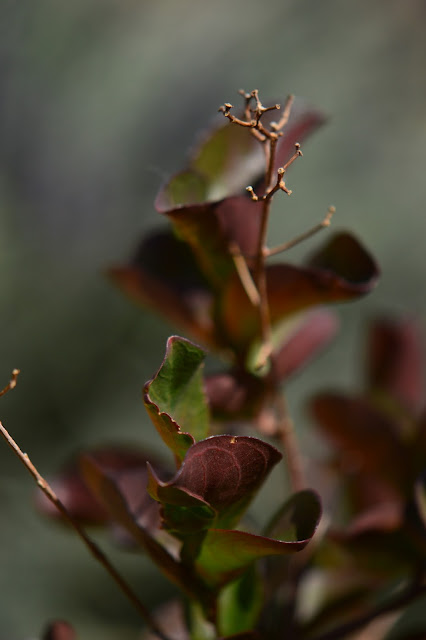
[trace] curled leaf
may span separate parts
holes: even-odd
[[[233,526],[239,519],[273,467],[282,457],[279,451],[270,445],[256,438],[244,436],[235,436],[221,435],[208,438],[195,444],[189,449],[181,466],[174,477],[169,482],[162,482],[155,475],[151,475],[149,489],[152,496],[164,505],[187,507],[206,505],[216,512],[215,526]],[[182,532],[188,526],[183,517]],[[189,511],[188,518],[192,517]]]
[[[195,441],[206,437],[209,425],[209,419],[208,408],[203,386],[202,371],[205,352],[188,340],[175,336],[168,338],[165,357],[160,368],[152,379],[144,387],[144,400],[145,406],[154,424],[163,440],[179,460],[183,459],[187,451]]]
[[[239,575],[253,562],[257,559],[265,556],[284,555],[302,550],[312,538],[318,525],[321,514],[321,505],[318,497],[314,492],[306,490],[292,496],[280,510],[269,529],[274,537],[261,536],[237,530],[210,529],[204,538],[200,553],[196,560],[196,568],[205,581],[212,586],[216,587],[225,584]]]

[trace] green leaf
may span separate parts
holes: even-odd
[[[256,624],[262,608],[263,600],[263,590],[260,578],[254,566],[250,566],[241,577],[223,588],[218,599],[218,622],[219,632],[226,636],[252,630]]]
[[[202,371],[205,352],[189,341],[176,335],[168,339],[165,357],[161,366],[153,378],[144,387],[144,402],[147,410],[162,439],[180,461],[184,458],[185,454],[195,441],[206,437],[209,426],[209,416],[207,403],[203,388]]]
[[[197,570],[207,584],[213,587],[219,587],[236,578],[255,560],[262,557],[276,555],[285,555],[302,550],[312,538],[316,530],[321,514],[321,505],[318,497],[313,491],[307,490],[298,493],[291,497],[280,510],[268,529],[278,537],[272,538],[235,530],[212,529],[207,532],[195,564]]]

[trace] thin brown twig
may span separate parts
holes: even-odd
[[[265,249],[265,256],[268,257],[273,256],[290,249],[304,241],[314,235],[318,232],[327,227],[331,225],[331,220],[335,212],[335,207],[331,206],[323,220],[312,228],[289,241],[286,242],[271,249]]]
[[[9,382],[1,391],[0,389],[0,397],[4,395],[8,392],[16,387],[18,375],[20,374],[20,370],[15,368],[12,372],[10,381]]]
[[[234,241],[229,244],[229,250],[234,262],[234,264],[244,289],[253,306],[258,307],[260,303],[260,296],[251,274],[245,258],[242,254],[238,246]]]
[[[231,114],[232,104],[226,103],[218,109],[232,122],[249,129],[264,146],[266,159],[265,184],[265,193],[259,198],[254,192],[252,186],[247,188],[253,201],[262,201],[262,207],[260,227],[255,259],[253,280],[254,288],[251,287],[251,278],[247,279],[246,262],[242,262],[238,253],[234,253],[233,258],[242,283],[250,299],[258,299],[252,296],[256,288],[259,299],[258,307],[260,317],[261,347],[257,357],[256,368],[260,369],[265,366],[273,351],[267,286],[266,265],[267,249],[266,245],[268,224],[272,198],[276,191],[281,190],[288,194],[292,193],[287,188],[283,179],[284,173],[297,157],[301,156],[300,145],[296,143],[296,152],[278,172],[278,180],[274,184],[273,179],[275,168],[276,149],[279,137],[283,135],[281,130],[288,122],[293,102],[293,96],[289,96],[286,102],[282,116],[278,122],[272,124],[270,129],[263,126],[261,119],[265,112],[275,109],[280,109],[280,105],[275,105],[271,107],[263,107],[259,97],[258,90],[253,90],[250,94],[239,90],[245,101],[244,120]],[[255,108],[250,108],[251,99],[255,101]]]
[[[41,490],[57,509],[63,517],[74,529],[92,555],[104,568],[135,607],[148,627],[162,640],[170,640],[158,626],[152,615],[99,547],[88,535],[78,522],[74,519],[48,483],[41,475],[31,461],[28,454],[24,453],[0,421],[0,433],[15,454],[29,472]],[[19,370],[13,370],[11,379],[8,385],[0,391],[0,397],[15,387]]]
[[[296,435],[293,422],[289,414],[286,400],[283,395],[277,395],[276,401],[277,421],[276,437],[280,440],[286,458],[289,478],[293,491],[300,491],[306,488],[307,485],[303,467],[302,456],[300,452],[299,445]]]
[[[294,95],[290,94],[287,99],[285,104],[281,118],[277,123],[271,123],[271,129],[276,132],[280,131],[284,128],[287,123],[289,119],[294,100]]]

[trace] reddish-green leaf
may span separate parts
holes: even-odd
[[[77,636],[72,626],[68,623],[64,621],[56,621],[49,624],[42,634],[42,640],[75,640]]]
[[[267,283],[271,320],[273,325],[281,321],[287,316],[306,308],[327,303],[348,301],[367,293],[375,286],[378,276],[378,268],[372,258],[352,235],[341,233],[333,237],[311,260],[308,267],[298,267],[287,264],[272,264],[267,269]],[[259,312],[250,302],[239,278],[235,275],[224,290],[221,308],[222,323],[230,342],[240,349],[244,349],[260,335]]]
[[[174,336],[168,339],[165,357],[161,366],[151,381],[146,384],[144,390],[144,400],[146,408],[161,437],[179,460],[183,459],[186,452],[196,440],[204,438],[207,434],[209,426],[209,419],[208,408],[203,386],[202,371],[205,354],[201,349],[189,341],[178,336]]]
[[[211,529],[207,532],[195,564],[196,568],[207,584],[216,587],[223,585],[239,576],[252,562],[261,557],[276,555],[285,555],[302,550],[310,541],[316,530],[321,514],[321,505],[318,497],[314,492],[306,490],[292,496],[282,508],[274,519],[269,529],[275,538],[266,537],[235,530]]]
[[[259,183],[265,171],[265,159],[262,145],[253,137],[248,129],[231,124],[222,117],[218,117],[216,126],[205,134],[193,152],[187,170],[174,176],[161,190],[156,203],[158,210],[164,211],[180,205],[185,205],[197,202],[216,201],[241,192],[247,185]],[[284,135],[279,140],[276,156],[276,168],[284,164],[292,154],[295,142],[301,142],[324,122],[324,118],[322,114],[306,105],[301,100],[295,99],[288,122],[284,130]],[[280,117],[279,112],[273,111],[264,115],[263,122],[267,127],[269,122]]]
[[[384,478],[394,486],[399,487],[403,486],[406,481],[407,464],[409,464],[409,454],[398,434],[398,424],[378,410],[366,400],[362,398],[353,398],[337,393],[326,393],[318,395],[313,401],[312,406],[314,415],[322,432],[331,442],[337,450],[343,473],[355,470],[360,473],[365,473]]]
[[[221,288],[227,278],[235,272],[229,246],[234,245],[251,260],[257,250],[262,203],[252,202],[250,197],[240,195],[249,184],[259,184],[265,172],[265,161],[262,147],[247,129],[231,125],[227,122],[220,125],[212,135],[206,137],[191,159],[188,169],[176,175],[161,190],[156,200],[156,209],[170,218],[180,237],[190,245],[203,272],[214,287]],[[295,142],[300,142],[324,121],[320,113],[295,103],[283,137],[279,139],[276,158],[278,163],[283,164],[293,154]],[[264,118],[271,121],[272,117],[269,112]]]
[[[114,520],[124,527],[149,555],[153,561],[165,574],[169,579],[194,598],[196,594],[202,595],[203,591],[199,584],[195,584],[193,578],[182,567],[166,549],[163,545],[158,542],[153,535],[140,521],[140,514],[131,511],[131,507],[122,493],[115,478],[99,466],[96,461],[89,455],[83,455],[80,462],[83,475],[86,482],[96,497]],[[146,486],[142,485],[139,490],[143,501],[146,494]]]
[[[420,407],[424,398],[424,386],[422,362],[422,347],[419,336],[414,323],[407,320],[400,321],[389,319],[384,319],[375,321],[369,333],[367,380],[369,386],[374,392],[385,393],[391,398],[401,403],[410,410],[417,411]]]
[[[217,348],[220,344],[212,317],[213,294],[202,275],[192,252],[187,244],[179,240],[171,230],[151,232],[142,242],[133,260],[127,265],[116,267],[109,270],[108,274],[112,281],[134,300],[159,312],[169,321],[180,327],[204,343]]]
[[[304,547],[311,538],[315,532],[320,520],[322,512],[321,502],[317,493],[309,489],[305,489],[292,495],[277,512],[272,518],[265,530],[265,534],[283,541],[305,541]]]
[[[190,245],[201,271],[215,289],[221,290],[225,282],[236,271],[230,251],[231,245],[237,246],[244,255],[251,256],[255,254],[260,225],[262,206],[260,202],[254,202],[246,195],[227,198],[218,202],[203,203],[191,206],[185,206],[167,211],[166,213],[180,237]]]
[[[214,418],[221,419],[251,418],[256,417],[263,405],[268,389],[265,379],[251,374],[241,369],[236,369],[212,375],[206,377],[205,382],[206,393],[209,403],[210,409]]]
[[[279,451],[270,445],[256,438],[243,436],[231,436],[223,435],[211,437],[197,443],[190,448],[179,470],[169,482],[161,482],[155,475],[151,476],[149,488],[151,495],[165,505],[174,505],[182,508],[208,506],[216,512],[215,526],[233,526],[239,519],[273,467],[282,457]],[[181,530],[185,533],[191,525],[182,518]],[[191,518],[191,512],[182,511],[182,515]]]
[[[334,336],[338,327],[338,322],[335,314],[324,309],[320,309],[303,315],[300,321],[296,324],[296,328],[285,339],[282,345],[274,354],[274,374],[277,380],[282,381],[286,380],[309,362]]]
[[[109,515],[87,486],[82,477],[77,461],[74,461],[52,479],[50,483],[59,498],[73,518],[85,524],[106,524],[110,519]],[[102,469],[115,477],[120,484],[121,489],[128,500],[133,500],[133,489],[141,500],[140,484],[145,487],[147,479],[146,464],[147,459],[155,461],[152,457],[141,451],[117,446],[110,446],[89,451],[87,453]],[[38,491],[36,495],[37,505],[44,514],[57,519],[62,519],[61,515],[44,494]],[[142,511],[142,504],[137,508]]]

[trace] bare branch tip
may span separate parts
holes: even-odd
[[[256,195],[252,186],[248,186],[247,185],[246,190],[250,195],[252,200],[253,201],[255,202],[259,200],[258,196]]]
[[[15,368],[12,372],[11,374],[11,378],[8,384],[1,390],[0,391],[0,397],[4,395],[8,392],[16,387],[17,383],[17,378],[20,373],[20,370]]]

